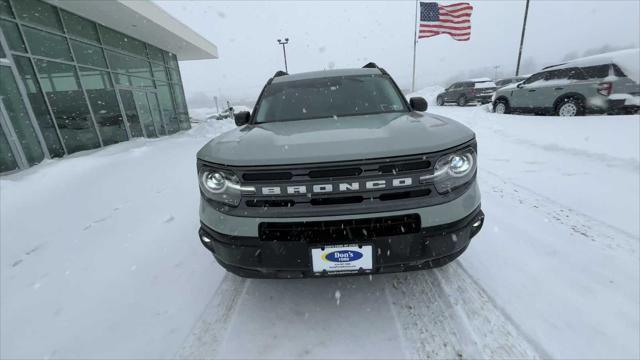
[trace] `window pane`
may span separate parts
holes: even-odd
[[[177,59],[175,55],[171,53],[164,51],[163,52],[164,54],[165,64],[169,66],[177,68],[178,66]]]
[[[11,10],[10,4],[9,4],[8,0],[0,0],[0,16],[6,16],[4,17],[14,18],[13,14]]]
[[[56,8],[39,0],[21,0],[17,1],[13,1],[14,9],[17,17],[22,21],[45,27],[62,32],[62,26]]]
[[[142,137],[143,135],[142,128],[140,124],[140,120],[138,112],[133,95],[132,90],[120,89],[120,96],[129,126],[130,131],[132,137]]]
[[[18,140],[27,160],[30,165],[40,162],[44,157],[38,138],[30,120],[26,107],[19,92],[16,82],[10,67],[4,66],[0,66],[0,77],[2,80],[0,83],[0,97],[2,101],[10,122],[13,126]]]
[[[151,88],[151,89],[155,88],[153,80],[142,78],[131,76],[130,78],[131,86],[143,88]]]
[[[49,58],[72,61],[72,59],[68,45],[65,37],[27,27],[23,27],[24,34],[30,50],[32,54]]]
[[[0,173],[9,171],[17,169],[18,165],[9,143],[7,138],[1,126],[0,128]]]
[[[129,37],[126,35],[102,26],[101,25],[100,30],[102,36],[103,44],[124,51],[134,54],[139,56],[146,57],[146,52],[144,43],[136,39]]]
[[[0,59],[2,59],[6,58],[6,55],[3,49],[4,48],[0,46]]]
[[[155,47],[151,45],[147,44],[147,48],[149,57],[152,60],[162,63],[164,62],[163,59],[162,51],[156,47]]]
[[[10,50],[18,52],[26,53],[26,49],[21,36],[18,29],[17,25],[13,22],[5,20],[0,20],[0,26],[7,42]]]
[[[30,61],[27,57],[19,56],[14,56],[15,63],[26,89],[30,103],[50,154],[53,157],[60,157],[64,156],[64,150],[55,128],[53,120],[49,112],[45,102],[44,97],[38,82],[36,80],[36,76],[32,65]]]
[[[93,125],[85,97],[80,88],[74,66],[45,60],[35,60],[41,84],[50,104],[63,140],[69,153],[96,148],[100,146],[98,138]]]
[[[124,122],[117,99],[115,91],[113,88],[108,72],[81,67],[80,70],[81,81],[89,99],[104,146],[124,141],[128,139]]]
[[[152,92],[148,92],[147,95],[153,119],[159,134],[160,135],[166,135],[166,129],[163,121],[161,116],[161,112],[159,102],[156,94]]]
[[[178,121],[176,115],[173,103],[171,91],[168,83],[160,82],[156,82],[157,86],[160,105],[163,116],[167,129],[167,133],[171,134],[176,132],[180,129]]]
[[[115,76],[115,81],[117,85],[131,86],[130,79],[131,78],[127,75],[115,73],[113,73],[114,78]]]
[[[77,62],[81,64],[86,65],[104,68],[107,68],[106,60],[105,60],[102,48],[77,41],[73,40],[70,40],[71,45]]]
[[[180,80],[179,71],[175,69],[171,68],[168,68],[170,76],[172,82],[178,82],[179,84]]]
[[[154,63],[155,62],[151,62],[151,63],[153,74],[154,79],[159,80],[165,81],[169,80],[167,78],[166,69],[163,65]]]
[[[149,62],[144,60],[133,57],[120,54],[110,51],[106,51],[108,57],[110,68],[115,71],[140,76],[151,78],[152,76]]]
[[[98,36],[96,24],[93,22],[71,13],[61,10],[62,18],[64,22],[65,28],[68,34],[74,36],[88,40],[94,42],[99,43],[99,38]]]
[[[180,124],[180,129],[185,130],[190,128],[189,116],[188,115],[187,108],[185,100],[181,86],[178,84],[173,84],[173,91],[174,99],[176,106],[176,112],[179,124]]]
[[[134,99],[138,112],[139,117],[145,133],[147,137],[152,138],[158,136],[156,130],[148,100],[145,92],[141,91],[133,91]]]
[[[605,65],[601,65],[584,67],[582,69],[587,79],[600,79],[609,76],[610,69],[610,65],[608,64],[603,64]]]

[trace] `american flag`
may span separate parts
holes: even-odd
[[[449,34],[454,40],[461,41],[469,41],[471,32],[471,18],[473,6],[468,3],[456,3],[448,5],[440,5],[435,2],[420,2],[420,11],[419,38],[425,38],[443,34]]]

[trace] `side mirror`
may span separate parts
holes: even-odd
[[[424,98],[420,97],[412,97],[409,102],[410,106],[411,106],[412,110],[422,112],[426,111],[428,107],[428,103],[427,102]]]
[[[246,111],[241,111],[243,112],[239,112],[234,115],[235,124],[238,126],[242,126],[246,124],[250,121],[250,112]]]
[[[518,88],[522,88],[524,86],[523,82],[519,82],[521,83],[518,83],[516,87]]]

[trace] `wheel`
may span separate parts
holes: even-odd
[[[465,96],[462,96],[458,98],[457,102],[458,106],[465,106],[467,102],[467,100]]]
[[[440,96],[438,96],[436,100],[437,105],[439,106],[443,106],[444,104],[444,98]]]
[[[510,113],[509,105],[508,105],[507,101],[503,99],[498,99],[494,104],[494,112],[498,114],[506,114]]]
[[[583,102],[579,99],[572,97],[562,99],[556,107],[556,115],[561,116],[579,116],[584,114],[584,107]]]

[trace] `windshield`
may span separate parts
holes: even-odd
[[[356,76],[347,76],[310,79],[273,83],[267,86],[258,106],[255,121],[259,123],[333,117],[338,116],[349,116],[408,111],[403,99],[393,84],[385,75],[358,75]]]

